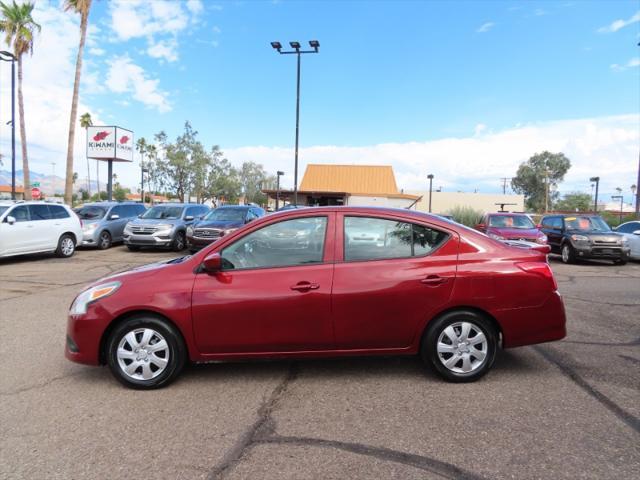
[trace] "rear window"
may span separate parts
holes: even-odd
[[[85,206],[76,211],[76,212],[80,219],[85,220],[95,220],[103,218],[105,216],[107,209],[103,207],[95,206]]]

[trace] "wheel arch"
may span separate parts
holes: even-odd
[[[439,312],[430,319],[425,325],[419,338],[418,348],[420,348],[425,337],[431,325],[438,319],[451,313],[471,312],[479,315],[487,319],[491,323],[494,328],[499,340],[499,347],[502,347],[504,339],[503,329],[500,324],[494,316],[486,310],[475,306],[465,305],[461,305],[448,308]]]
[[[106,365],[107,361],[107,352],[106,352],[109,336],[110,338],[112,332],[121,324],[132,317],[139,316],[143,316],[154,317],[160,320],[165,321],[171,325],[178,333],[180,337],[179,339],[184,346],[188,359],[190,356],[190,350],[188,342],[186,342],[184,333],[176,322],[164,315],[152,310],[142,310],[134,310],[126,312],[115,318],[107,327],[102,334],[100,341],[98,355],[98,361],[100,365]]]
[[[77,247],[79,241],[76,235],[76,234],[71,231],[63,231],[63,233],[61,233],[59,238],[58,241],[65,235],[67,235],[71,236],[74,241],[74,242]]]

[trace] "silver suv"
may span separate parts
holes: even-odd
[[[211,209],[207,206],[199,204],[177,203],[168,203],[153,206],[139,218],[127,223],[124,230],[124,242],[130,250],[135,251],[143,247],[158,247],[171,248],[176,251],[182,251],[186,245],[186,228],[196,220],[200,219]]]
[[[147,210],[141,203],[127,202],[97,202],[86,204],[75,210],[82,222],[83,233],[82,246],[96,246],[101,249],[109,249],[114,242],[119,242],[123,240],[123,234],[125,226],[128,222],[137,218]]]

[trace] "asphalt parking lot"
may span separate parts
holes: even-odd
[[[69,363],[63,356],[67,309],[81,286],[103,275],[177,255],[169,252],[130,252],[120,245],[107,251],[81,250],[69,261],[46,256],[0,260],[0,428],[0,478],[138,478],[226,478],[230,479],[343,478],[460,479],[637,478],[640,463],[640,262],[621,266],[593,263],[568,266],[551,259],[568,312],[568,336],[564,341],[502,352],[492,373],[477,383],[462,385],[445,384],[413,358],[376,358],[199,365],[191,367],[174,384],[163,390],[143,392],[125,389],[112,378],[108,370]]]

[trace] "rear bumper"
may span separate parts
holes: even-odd
[[[503,344],[505,348],[509,348],[558,340],[566,337],[566,316],[563,301],[559,292],[555,291],[541,306],[501,310],[493,312],[503,331]]]

